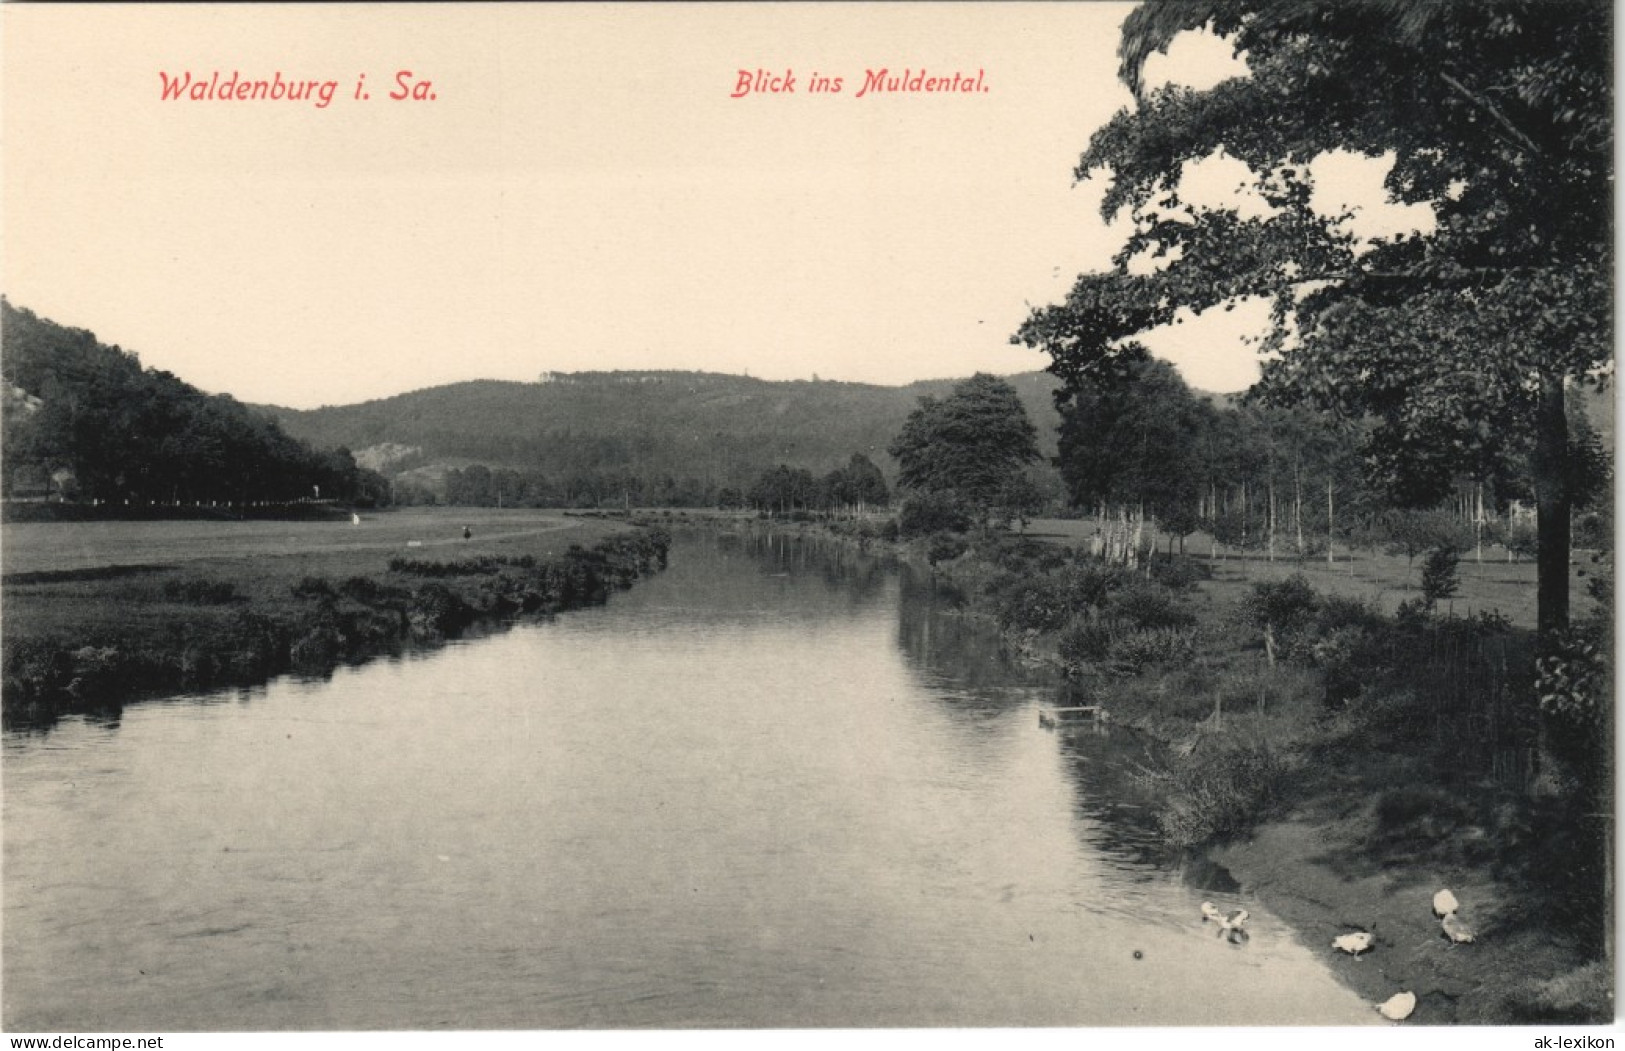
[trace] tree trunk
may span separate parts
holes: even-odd
[[[1144,528],[1144,515],[1143,502],[1138,506],[1134,519],[1134,528],[1131,540],[1131,548],[1128,565],[1132,568],[1138,568]]]
[[[1240,542],[1243,560],[1246,558],[1248,515],[1248,500],[1247,483],[1243,479],[1242,486],[1242,495]]]
[[[1305,555],[1305,545],[1303,532],[1302,511],[1301,461],[1295,452],[1294,467],[1294,494],[1293,513],[1295,532],[1297,557],[1301,562]]]
[[[1483,499],[1483,481],[1477,481],[1475,488],[1474,522],[1475,544],[1475,561],[1481,565],[1483,561],[1483,544],[1484,522]]]
[[[1569,456],[1564,381],[1561,376],[1542,377],[1534,460],[1537,515],[1537,626],[1542,633],[1566,627],[1569,619],[1569,575],[1571,498],[1565,483]]]
[[[1268,507],[1267,530],[1268,559],[1272,564],[1275,560],[1277,525],[1277,506],[1275,481],[1272,473],[1268,486]]]
[[[1327,509],[1328,516],[1327,531],[1327,560],[1329,565],[1335,564],[1335,560],[1333,544],[1335,531],[1334,489],[1332,480],[1329,476],[1326,483]]]
[[[1217,561],[1218,556],[1217,525],[1220,514],[1216,482],[1210,484],[1209,521],[1211,529],[1210,533],[1211,549],[1211,561]]]

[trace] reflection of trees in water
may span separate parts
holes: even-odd
[[[986,698],[989,702],[1009,706],[1008,687],[1058,686],[1060,679],[1053,669],[1015,659],[992,622],[983,618],[960,615],[958,593],[935,579],[933,574],[906,565],[900,568],[899,645],[910,662],[928,675],[970,692],[996,690]],[[1020,703],[1026,704],[1032,697],[1024,696]]]
[[[2,728],[6,733],[26,738],[44,738],[66,718],[52,709],[39,709],[23,708],[18,710],[5,712]],[[123,715],[123,705],[116,702],[109,703],[68,717],[76,719],[88,726],[98,728],[110,733],[119,730]]]
[[[612,604],[666,607],[677,620],[694,625],[723,625],[762,622],[765,618],[775,623],[825,623],[884,606],[891,592],[889,562],[881,557],[835,543],[755,528],[724,534],[699,531],[681,532],[669,555],[668,571],[611,600]],[[590,622],[589,630],[617,630],[613,616]]]
[[[801,536],[774,531],[753,529],[738,535],[719,538],[724,547],[732,543],[742,552],[760,558],[776,573],[783,573],[795,578],[811,577],[822,580],[830,589],[849,596],[853,605],[866,604],[877,596],[884,588],[892,560],[856,549],[848,544],[829,540],[815,535]]]
[[[1016,710],[1031,712],[1034,703],[1074,706],[1111,703],[1100,682],[1066,682],[1055,670],[1016,659],[988,619],[959,615],[963,596],[928,572],[904,565],[900,570],[899,643],[910,662],[949,688],[933,691],[939,703],[966,726],[983,725],[998,713]],[[1186,856],[1164,844],[1155,817],[1165,790],[1155,775],[1163,766],[1159,743],[1124,728],[1090,723],[1055,731],[1068,778],[1074,789],[1073,805],[1080,833],[1091,848],[1117,860],[1126,876],[1150,881],[1175,870],[1184,882],[1216,892],[1235,891],[1235,883],[1226,871],[1199,857]]]
[[[1140,871],[1146,880],[1166,871],[1179,855],[1166,846],[1158,833],[1155,816],[1161,793],[1150,774],[1162,766],[1156,752],[1161,746],[1138,734],[1121,727],[1103,734],[1064,733],[1059,742],[1068,777],[1075,790],[1073,808],[1093,847],[1124,864],[1124,872]]]
[[[1228,871],[1201,855],[1174,849],[1162,839],[1155,816],[1168,788],[1156,775],[1164,766],[1164,746],[1139,733],[1119,727],[1102,735],[1075,733],[1064,736],[1060,745],[1068,776],[1075,790],[1074,809],[1091,847],[1119,861],[1125,874],[1134,874],[1146,881],[1173,871],[1184,884],[1216,893],[1234,893],[1240,888]]]

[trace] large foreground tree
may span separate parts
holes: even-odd
[[[1399,503],[1420,507],[1444,497],[1454,474],[1483,478],[1511,459],[1534,463],[1539,537],[1539,625],[1546,630],[1566,624],[1572,472],[1564,393],[1575,384],[1602,382],[1611,366],[1612,174],[1611,8],[1600,0],[1151,0],[1124,21],[1120,73],[1137,99],[1094,135],[1075,172],[1079,179],[1109,174],[1103,213],[1130,218],[1133,231],[1109,272],[1083,275],[1063,303],[1034,312],[1015,338],[1052,354],[1052,371],[1073,385],[1139,354],[1135,336],[1174,321],[1177,314],[1266,296],[1274,306],[1261,394],[1375,420],[1362,449],[1369,477]],[[1312,205],[1312,161],[1334,151],[1349,151],[1390,164],[1385,185],[1392,201],[1431,207],[1433,229],[1372,240],[1359,237],[1344,216],[1323,214]],[[1202,29],[1230,40],[1250,72],[1202,92],[1174,86],[1146,90],[1145,61],[1183,32]],[[1195,208],[1181,194],[1186,165],[1219,155],[1244,162],[1264,207],[1252,210]]]

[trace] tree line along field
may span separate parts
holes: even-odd
[[[1279,581],[1301,573],[1317,591],[1367,603],[1375,610],[1391,614],[1401,602],[1417,597],[1423,559],[1407,559],[1404,555],[1365,550],[1352,553],[1339,548],[1334,563],[1328,563],[1324,554],[1300,559],[1287,553],[1272,560],[1256,551],[1241,555],[1232,549],[1220,548],[1217,558],[1212,556],[1212,538],[1203,532],[1186,537],[1188,558],[1209,565],[1213,576],[1201,588],[1224,600],[1235,600],[1254,582]],[[1481,612],[1497,612],[1519,628],[1533,629],[1536,625],[1536,565],[1523,557],[1509,558],[1505,548],[1487,545],[1481,562],[1470,552],[1462,556],[1457,568],[1460,587],[1446,610],[1464,617]],[[1099,528],[1091,519],[1032,519],[1023,532],[1034,538],[1086,550]],[[1584,617],[1596,606],[1585,586],[1599,575],[1611,574],[1611,566],[1592,552],[1577,551],[1569,570],[1575,616]]]

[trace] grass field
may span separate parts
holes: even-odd
[[[576,544],[587,547],[630,528],[618,522],[530,510],[415,509],[363,517],[362,523],[176,521],[13,524],[4,525],[4,632],[9,640],[43,636],[96,638],[183,619],[209,616],[211,611],[192,602],[166,600],[165,583],[202,579],[228,586],[243,599],[262,608],[282,608],[290,602],[290,588],[306,577],[376,576],[386,573],[392,557],[448,560],[488,555],[550,557]],[[474,533],[471,540],[461,538],[465,525]]]
[[[421,552],[426,557],[472,554],[509,553],[518,549],[539,555],[551,548],[562,550],[571,543],[589,544],[626,527],[601,520],[566,516],[559,511],[458,509],[414,509],[364,514],[359,526],[350,522],[208,521],[151,521],[8,523],[0,528],[0,567],[6,576],[95,570],[116,567],[169,567],[200,562],[288,558],[372,565],[393,555]],[[465,525],[473,531],[472,541],[461,537]]]
[[[410,510],[364,517],[363,522],[123,522],[8,524],[4,527],[3,646],[5,715],[45,716],[143,692],[252,683],[294,667],[315,671],[451,634],[478,617],[588,605],[663,559],[664,542],[624,522],[538,511],[468,511]]]
[[[1186,554],[1213,567],[1213,579],[1203,586],[1218,600],[1237,599],[1253,581],[1277,581],[1301,572],[1318,593],[1362,600],[1381,613],[1392,614],[1400,602],[1420,597],[1421,556],[1408,566],[1406,557],[1337,548],[1335,563],[1329,564],[1323,555],[1302,560],[1280,553],[1274,561],[1255,551],[1242,557],[1232,549],[1222,549],[1218,560],[1209,560],[1210,540],[1202,533],[1186,537]],[[1508,562],[1504,548],[1486,547],[1482,564],[1469,551],[1458,565],[1459,592],[1443,605],[1446,610],[1464,616],[1482,612],[1498,612],[1518,627],[1533,628],[1536,623],[1536,567],[1532,561]],[[1086,544],[1096,531],[1093,520],[1040,519],[1029,523],[1026,535],[1071,546]],[[1594,606],[1585,588],[1591,575],[1605,569],[1593,563],[1588,553],[1580,552],[1571,566],[1571,612],[1578,617]]]

